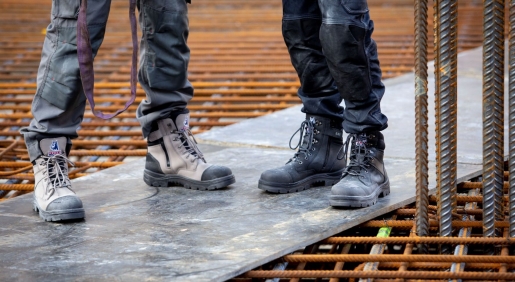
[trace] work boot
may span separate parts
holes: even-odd
[[[350,134],[344,146],[345,158],[346,160],[348,147],[351,143],[351,150],[348,164],[343,172],[341,180],[331,188],[330,205],[336,207],[367,207],[375,204],[379,196],[387,196],[390,192],[389,180],[384,165],[383,158],[385,146],[383,134],[379,132],[369,132],[371,133]]]
[[[60,137],[58,138],[47,138],[39,141],[40,150],[43,154],[33,162],[33,166],[35,182],[34,195],[34,210],[46,221],[58,221],[84,218],[85,214],[82,202],[75,194],[71,188],[71,184],[68,174],[68,163],[72,163],[67,158],[67,137]]]
[[[144,174],[144,182],[151,186],[164,187],[176,185],[184,186],[186,188],[200,190],[213,190],[225,187],[235,182],[235,178],[230,169],[224,166],[207,164],[189,128],[189,113],[179,113],[167,118],[157,121],[147,139],[148,149]]]
[[[343,145],[342,138],[342,130],[340,122],[335,122],[328,118],[306,114],[306,120],[302,122],[300,127],[294,134],[290,140],[290,149],[298,149],[292,158],[283,166],[263,172],[259,181],[258,188],[274,193],[287,193],[296,192],[308,189],[315,186],[329,186],[338,182],[345,166],[345,162],[343,155],[339,156]],[[299,142],[296,147],[291,147],[291,140],[300,130],[300,137]]]

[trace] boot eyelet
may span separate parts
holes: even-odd
[[[310,156],[313,154],[309,153],[307,154]]]
[[[312,151],[315,151],[316,149],[317,148],[312,148]]]
[[[303,159],[308,160],[308,157],[307,156]]]
[[[303,164],[303,162],[301,161],[299,161],[299,164]]]

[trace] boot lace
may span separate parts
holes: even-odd
[[[46,190],[47,199],[51,197],[55,193],[56,189],[65,187],[70,189],[71,185],[68,174],[68,163],[74,166],[73,162],[72,162],[65,156],[61,154],[50,156],[42,156],[43,160],[41,163],[42,166],[45,166],[44,179],[48,184]]]
[[[177,132],[182,143],[180,147],[179,148],[183,147],[183,145],[186,150],[185,154],[186,153],[192,156],[191,162],[195,162],[195,159],[200,159],[205,162],[206,162],[202,153],[198,147],[197,144],[198,144],[196,140],[191,132],[189,128],[182,130],[178,130]]]
[[[342,156],[347,163],[347,159],[349,148],[349,144],[351,144],[350,154],[349,158],[349,162],[346,166],[343,172],[343,175],[350,174],[350,175],[359,176],[362,171],[366,172],[370,166],[370,160],[372,156],[369,149],[367,147],[367,140],[366,135],[349,134],[343,146],[344,155]]]
[[[304,160],[307,160],[310,155],[311,157],[311,151],[314,151],[316,149],[312,145],[318,143],[318,139],[317,141],[313,136],[319,133],[314,127],[315,122],[319,125],[322,124],[312,118],[302,122],[299,129],[292,135],[290,139],[289,144],[290,149],[294,150],[298,149],[294,156],[286,163],[288,164],[294,162],[301,164],[303,163],[302,160],[301,155],[304,155]],[[300,137],[298,142],[296,146],[292,148],[292,141],[297,133],[300,133]]]

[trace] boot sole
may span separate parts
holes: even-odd
[[[52,222],[59,221],[75,220],[80,219],[84,219],[85,217],[85,210],[82,208],[74,209],[70,209],[55,211],[45,211],[41,209],[35,200],[34,200],[33,204],[33,208],[35,212],[38,212],[39,216],[46,221]]]
[[[206,181],[201,181],[195,180],[178,175],[166,175],[153,172],[145,169],[143,178],[145,183],[150,186],[157,187],[162,187],[181,186],[188,189],[197,190],[215,190],[223,188],[235,183],[235,178],[232,174],[227,176]]]
[[[331,195],[329,200],[331,206],[336,207],[366,207],[374,205],[377,201],[379,197],[384,197],[390,194],[390,190],[389,179],[387,181],[380,185],[378,189],[372,194],[364,197],[362,196],[349,196]]]
[[[276,183],[263,180],[260,179],[258,183],[258,188],[266,191],[272,193],[277,193],[281,194],[299,192],[314,187],[318,187],[331,186],[339,182],[343,173],[343,169],[336,172],[331,173],[317,174],[303,179],[297,182],[284,184],[285,183]]]

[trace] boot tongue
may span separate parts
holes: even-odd
[[[369,134],[361,133],[363,134],[359,134],[357,139],[356,140],[355,145],[358,146],[364,146],[369,147],[367,148],[374,147],[379,149],[383,149],[385,148],[381,148],[378,136],[375,134]]]
[[[58,138],[49,138],[43,139],[39,142],[40,148],[43,154],[43,155],[51,157],[51,156],[60,155],[66,155],[65,153],[67,142],[67,138],[65,137],[60,137]]]
[[[358,163],[362,163],[365,157],[366,149],[367,147],[371,145],[369,142],[370,140],[368,139],[366,134],[359,134],[355,140],[353,146],[351,156],[354,160],[354,161]]]
[[[355,141],[355,146],[358,147],[362,147],[364,148],[369,145],[368,143],[368,139],[366,135],[364,134],[359,134]]]
[[[176,130],[183,131],[187,131],[189,128],[189,113],[184,113],[186,114],[179,114],[174,120],[174,124],[172,124],[173,129]]]
[[[188,133],[187,132],[189,129],[189,113],[186,113],[182,114],[178,114],[174,121],[175,124],[172,124],[172,127],[176,126],[174,130],[182,131],[180,132],[185,132],[185,135],[181,134],[180,137],[185,147],[192,155],[197,156],[198,156],[198,154],[194,147],[194,145],[189,143],[196,142],[190,139],[192,138],[187,137]]]

